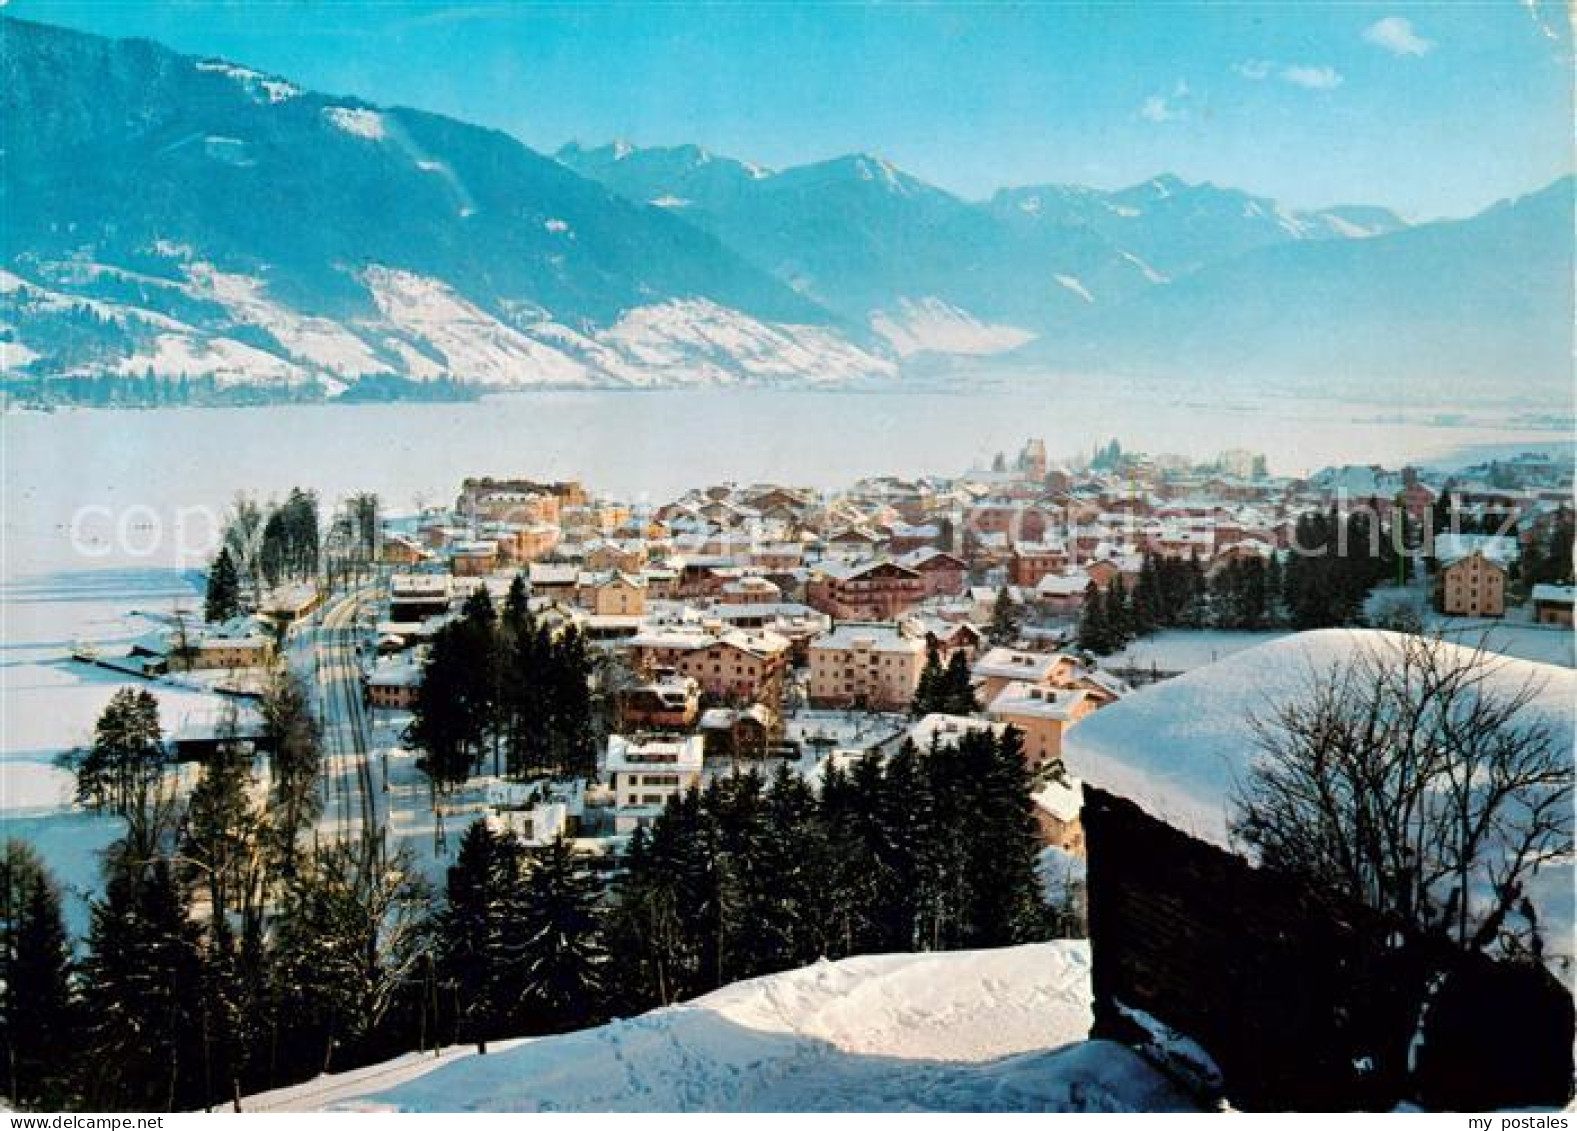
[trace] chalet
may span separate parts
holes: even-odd
[[[736,702],[748,702],[774,694],[781,686],[788,663],[791,642],[773,632],[731,629],[720,625],[648,626],[629,641],[631,661],[640,672],[668,668],[696,680],[707,695]]]
[[[696,680],[669,669],[656,671],[652,680],[638,686],[621,689],[615,697],[621,731],[632,732],[647,729],[686,729],[694,724],[700,713],[700,685]]]
[[[807,587],[807,600],[811,606],[839,620],[883,621],[898,618],[916,607],[926,596],[926,582],[916,570],[886,559],[848,565],[827,562],[817,566]]]
[[[703,713],[699,722],[699,730],[705,744],[705,756],[709,758],[733,760],[762,760],[770,753],[770,747],[773,715],[770,710],[761,704],[753,704],[745,708],[712,708]]]
[[[1546,937],[1544,963],[1509,964],[1453,950],[1447,957],[1431,940],[1405,937],[1356,905],[1313,896],[1303,882],[1248,858],[1229,830],[1245,774],[1259,754],[1254,727],[1268,706],[1307,694],[1311,673],[1348,660],[1361,650],[1395,648],[1398,637],[1374,631],[1326,630],[1283,637],[1136,694],[1086,720],[1067,735],[1063,759],[1083,783],[1081,814],[1088,864],[1088,915],[1095,1022],[1092,1037],[1121,1040],[1186,1072],[1210,1098],[1242,1110],[1390,1110],[1403,1100],[1429,1108],[1470,1110],[1567,1104],[1572,1092],[1574,1019],[1570,990],[1551,971],[1572,968],[1571,861],[1547,861],[1527,886],[1527,896]],[[1577,699],[1577,671],[1505,659],[1486,681],[1509,692],[1537,685],[1531,708],[1571,755],[1570,704]]]
[[[415,705],[422,678],[422,669],[419,664],[410,660],[400,659],[377,666],[366,680],[366,697],[368,703],[372,708],[390,710],[411,710]]]
[[[1010,565],[1010,575],[1014,584],[1034,588],[1043,577],[1064,572],[1070,562],[1066,545],[1060,542],[1019,542],[1014,545]]]
[[[1084,856],[1085,840],[1080,814],[1082,803],[1082,786],[1078,779],[1064,774],[1048,778],[1032,795],[1035,816],[1042,844],[1058,848],[1078,856]]]
[[[593,574],[583,575],[578,579],[578,602],[598,616],[641,616],[645,614],[647,592],[644,578],[616,571],[605,576]]]
[[[1531,597],[1536,623],[1572,627],[1574,622],[1574,603],[1577,599],[1577,587],[1570,585],[1538,584],[1533,587]]]

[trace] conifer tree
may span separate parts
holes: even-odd
[[[1019,615],[1011,596],[1008,586],[1003,585],[999,590],[994,603],[990,623],[987,630],[987,637],[991,644],[998,646],[1010,645],[1017,639],[1019,628]]]
[[[0,850],[0,1044],[4,1094],[20,1109],[60,1110],[74,1098],[73,1073],[78,1065],[80,1015],[71,989],[71,951],[64,924],[58,887],[31,848],[22,841],[8,840]]]
[[[500,1032],[500,1023],[506,1020],[513,995],[508,992],[504,944],[508,903],[519,879],[518,850],[479,818],[463,834],[456,860],[447,873],[446,904],[437,917],[437,959],[441,979],[452,996],[459,1040],[476,1043],[479,1053],[486,1053],[488,1040]]]
[[[85,1101],[95,1110],[171,1111],[204,1103],[202,1013],[204,977],[199,928],[166,860],[140,864],[122,859],[111,866],[104,897],[93,905],[87,955],[83,965],[86,1063],[115,1066],[113,1071],[90,1072],[84,1081]]]
[[[945,713],[960,715],[970,715],[980,711],[980,706],[975,693],[968,658],[963,649],[954,651],[950,657],[943,676],[937,709]]]
[[[534,855],[529,865],[516,917],[521,934],[518,950],[513,959],[520,969],[520,1009],[527,1032],[551,1033],[579,1029],[599,1022],[603,1016],[607,962],[602,921],[597,908],[599,889],[562,834]]]
[[[213,562],[207,579],[204,609],[205,620],[210,623],[226,622],[240,613],[240,594],[239,577],[228,547],[222,545]]]

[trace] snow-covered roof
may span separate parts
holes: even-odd
[[[1064,737],[1063,758],[1069,769],[1092,785],[1136,803],[1150,815],[1208,843],[1236,852],[1228,833],[1234,795],[1258,752],[1252,720],[1305,693],[1311,676],[1369,652],[1398,649],[1404,636],[1376,630],[1326,629],[1281,637],[1134,693],[1085,719]],[[1577,670],[1504,657],[1490,656],[1484,686],[1511,695],[1531,684],[1537,690],[1523,717],[1526,722],[1543,721],[1572,758],[1573,713],[1577,698]],[[1544,922],[1559,924],[1563,940],[1571,935],[1573,910],[1571,861],[1544,867],[1531,885]],[[1444,644],[1465,654],[1472,649]]]
[[[956,745],[959,739],[966,734],[978,732],[1002,732],[1004,725],[973,717],[932,712],[922,717],[907,731],[907,738],[922,752],[931,749],[933,743],[942,746]]]
[[[1050,678],[1060,664],[1070,659],[1059,653],[1037,653],[1025,652],[1003,647],[995,647],[980,657],[974,665],[972,674],[977,678],[998,678],[1035,683],[1044,683]]]
[[[1536,584],[1532,590],[1531,596],[1533,601],[1538,602],[1561,603],[1570,605],[1577,601],[1577,586],[1548,584]]]
[[[1512,563],[1518,559],[1519,549],[1516,539],[1511,537],[1463,534],[1441,534],[1435,538],[1434,549],[1437,559],[1446,566],[1476,553],[1482,554],[1486,561],[1501,565]]]
[[[699,735],[672,739],[658,739],[636,742],[619,735],[609,737],[604,768],[608,773],[633,772],[656,769],[680,772],[698,772],[703,764],[704,743]]]
[[[1007,685],[987,707],[987,712],[994,717],[1011,717],[1034,718],[1071,722],[1075,717],[1074,712],[1087,696],[1084,690],[1055,689],[1036,683],[1016,681]]]

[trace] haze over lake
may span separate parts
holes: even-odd
[[[119,565],[198,567],[207,557],[208,518],[185,517],[185,554],[169,535],[188,507],[221,513],[241,491],[267,498],[297,486],[317,490],[326,504],[354,491],[376,491],[392,513],[450,501],[465,475],[581,478],[596,491],[661,502],[707,482],[777,480],[831,489],[871,474],[954,474],[1040,435],[1054,457],[1073,455],[1115,436],[1128,448],[1206,458],[1232,447],[1264,452],[1274,473],[1300,475],[1330,464],[1429,462],[1483,448],[1538,446],[1568,442],[1570,410],[1413,403],[1399,405],[1239,392],[1210,393],[1166,383],[1041,380],[970,388],[967,395],[937,391],[820,392],[719,389],[657,393],[553,392],[493,397],[474,402],[13,413],[4,419],[7,484],[4,567],[8,579],[41,571]]]

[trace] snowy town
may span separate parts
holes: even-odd
[[[866,479],[836,494],[781,484],[707,485],[660,504],[608,498],[580,483],[468,477],[450,506],[387,515],[374,495],[353,495],[328,511],[304,488],[279,501],[240,500],[205,576],[202,607],[147,610],[129,646],[74,645],[72,664],[122,681],[85,748],[61,758],[81,811],[125,822],[109,853],[170,853],[166,883],[184,915],[267,946],[249,961],[290,968],[292,932],[334,933],[319,885],[362,880],[372,957],[342,970],[385,997],[379,1009],[335,999],[321,969],[283,997],[312,1021],[305,1060],[264,1068],[250,1051],[225,1051],[228,1101],[246,1110],[348,1097],[358,1064],[414,1049],[581,1028],[827,956],[966,949],[1088,937],[1096,950],[1092,1036],[1143,1049],[1158,1067],[1124,1071],[1184,1107],[1224,1094],[1249,1105],[1430,1102],[1481,1105],[1558,1101],[1570,1068],[1530,1037],[1467,1085],[1451,1066],[1493,1051],[1454,1032],[1423,1069],[1380,1037],[1403,1023],[1387,1014],[1351,1033],[1313,1015],[1275,1039],[1210,1010],[1207,987],[1259,965],[1270,982],[1314,953],[1341,954],[1345,994],[1373,979],[1430,979],[1439,968],[1409,951],[1405,965],[1317,916],[1297,945],[1243,949],[1260,914],[1298,896],[1240,893],[1262,873],[1237,861],[1273,849],[1246,800],[1255,757],[1295,739],[1327,672],[1426,699],[1462,679],[1496,688],[1556,760],[1507,794],[1549,791],[1569,802],[1573,595],[1571,469],[1534,453],[1449,471],[1335,466],[1302,480],[1268,475],[1263,457],[1235,450],[1204,464],[1126,451],[1118,441],[1058,462],[1035,440],[955,477]],[[1464,862],[1496,896],[1474,912],[1470,985],[1529,952],[1553,976],[1498,991],[1546,1042],[1569,1015],[1573,964],[1570,825],[1556,813],[1506,860]],[[1223,897],[1240,920],[1154,933],[1156,923]],[[547,915],[560,936],[548,953],[497,940]],[[97,855],[67,858],[71,891],[91,890]],[[108,903],[93,902],[88,948],[108,945]],[[1352,1050],[1317,1072],[1306,1061],[1314,1045]],[[328,1085],[274,1091],[317,1066]],[[657,906],[696,923],[664,927],[650,918]],[[219,1098],[191,1079],[190,1103]]]
[[[1577,6],[1546,0],[819,1],[0,0],[0,1124],[66,1131],[149,1131],[226,1113],[309,1119],[684,1115],[775,1116],[1236,1115],[1260,1125],[1327,1111],[1477,1131],[1569,1131],[1577,1108],[1577,421],[1573,403],[1577,188],[1572,141]]]

